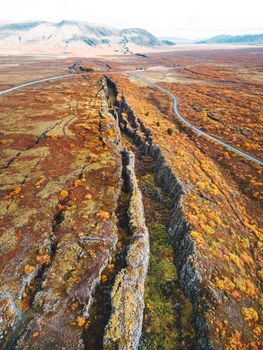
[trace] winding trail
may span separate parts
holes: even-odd
[[[136,74],[137,75],[133,75],[134,77],[144,81],[145,82],[152,87],[158,89],[167,95],[173,98],[173,110],[176,116],[179,120],[190,128],[195,132],[198,134],[203,136],[219,144],[245,158],[262,166],[263,166],[263,161],[248,154],[238,149],[219,139],[199,129],[191,123],[181,115],[178,109],[178,101],[176,96],[169,91],[162,87],[156,84],[154,84],[146,78]]]
[[[188,126],[197,133],[197,134],[202,135],[209,139],[214,141],[222,145],[226,148],[233,151],[238,154],[262,166],[263,166],[263,161],[252,156],[234,147],[215,137],[199,129],[192,124],[183,117],[180,113],[178,109],[178,102],[176,96],[167,90],[159,86],[157,86],[157,88],[173,98],[174,103],[173,108],[174,112],[180,121],[181,121]]]
[[[127,73],[138,79],[142,80],[148,85],[154,88],[158,89],[167,95],[173,98],[173,110],[176,116],[179,120],[190,128],[195,132],[200,135],[202,135],[207,138],[219,144],[245,158],[262,166],[263,166],[263,161],[252,156],[238,149],[215,137],[199,129],[191,123],[181,115],[178,109],[178,102],[176,96],[169,91],[162,87],[156,84],[154,84],[148,79],[137,74],[132,74],[131,70],[126,72],[106,72],[112,74],[122,74]],[[37,80],[26,83],[10,88],[6,90],[0,91],[0,95],[8,94],[9,93],[21,89],[25,87],[30,86],[49,81],[62,79],[72,77],[86,76],[84,75],[86,74],[73,73],[67,74],[59,76],[55,76],[47,78]]]
[[[6,90],[0,91],[0,95],[3,95],[23,88],[29,86],[41,83],[48,81],[57,80],[70,77],[81,76],[81,74],[65,74],[67,75],[55,76],[42,79],[36,80],[26,83],[10,88]]]

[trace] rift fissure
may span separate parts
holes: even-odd
[[[117,275],[126,265],[127,246],[130,238],[129,235],[129,226],[128,209],[130,197],[130,194],[128,186],[126,166],[127,166],[127,161],[125,152],[122,152],[122,189],[119,198],[116,214],[117,218],[118,240],[116,251],[112,255],[110,263],[110,270],[108,266],[100,275],[107,277],[107,281],[103,281],[97,286],[89,312],[89,324],[88,328],[83,330],[83,341],[85,350],[99,350],[103,349],[103,340],[106,324],[107,326],[111,313],[111,292]]]
[[[205,310],[205,296],[202,291],[201,285],[202,279],[198,272],[198,268],[194,263],[192,257],[196,254],[194,242],[190,236],[190,227],[184,215],[182,204],[182,197],[184,193],[183,187],[179,180],[177,179],[168,165],[160,149],[153,144],[153,139],[151,131],[145,127],[143,121],[138,118],[126,102],[123,95],[119,101],[117,98],[118,94],[118,90],[116,85],[111,78],[105,77],[107,85],[107,92],[116,107],[113,114],[118,122],[121,130],[127,136],[132,139],[140,153],[151,156],[156,165],[155,168],[155,179],[156,183],[169,198],[172,203],[172,212],[169,221],[169,232],[175,255],[175,263],[179,279],[180,287],[191,302],[194,312],[194,324],[196,336],[195,339],[195,348],[202,349],[212,349],[209,332],[204,316]]]

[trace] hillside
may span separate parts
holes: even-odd
[[[47,52],[51,49],[62,52],[64,51],[69,52],[78,49],[88,52],[101,49],[105,51],[109,50],[113,52],[120,51],[128,53],[130,50],[137,49],[139,50],[165,46],[166,45],[144,29],[134,28],[120,30],[112,27],[77,21],[63,21],[59,23],[55,23],[36,21],[37,22],[13,23],[4,24],[0,25],[0,46],[3,52],[16,51],[28,52],[32,51]]]
[[[234,36],[230,35],[221,35],[215,36],[209,39],[200,41],[197,43],[202,44],[229,44],[263,44],[263,34],[256,34],[254,35],[238,35]]]
[[[195,41],[194,40],[182,38],[176,37],[163,36],[165,37],[159,37],[160,40],[166,42],[164,41],[172,42],[176,44],[191,44]]]

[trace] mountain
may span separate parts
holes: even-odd
[[[238,35],[234,36],[230,35],[221,35],[215,36],[209,39],[200,41],[196,43],[203,44],[227,44],[225,43],[234,44],[263,44],[263,34],[256,34],[252,35],[246,34],[248,35]]]
[[[159,37],[159,38],[162,42],[166,42],[166,41],[175,43],[176,44],[189,44],[193,43],[193,40],[189,39],[174,37]]]
[[[123,51],[127,53],[131,50],[139,50],[147,48],[154,48],[166,45],[146,30],[137,28],[123,29],[118,29],[111,27],[97,24],[93,24],[77,21],[64,21],[57,23],[40,21],[17,23],[8,23],[0,24],[0,48],[4,48],[8,51],[12,50],[21,51],[34,51],[43,52],[53,50],[70,52],[79,49],[87,51],[87,49],[112,49],[109,51]]]
[[[167,45],[172,46],[173,46],[177,44],[173,41],[166,39],[165,39],[161,41],[163,42],[163,43]]]

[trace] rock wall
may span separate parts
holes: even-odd
[[[167,163],[160,148],[155,146],[151,131],[145,127],[142,120],[138,118],[128,105],[122,95],[120,103],[116,98],[116,104],[118,112],[118,120],[121,131],[131,137],[135,143],[144,154],[151,155],[156,164],[155,170],[156,174],[156,181],[161,188],[165,191],[172,201],[173,205],[173,212],[170,219],[169,230],[172,240],[175,253],[175,262],[180,282],[181,288],[190,299],[194,309],[195,314],[196,344],[196,348],[203,350],[212,349],[208,327],[206,323],[204,314],[205,310],[204,302],[205,294],[201,287],[203,281],[204,271],[199,263],[200,259],[196,250],[195,243],[189,234],[191,229],[185,217],[182,204],[182,197],[184,193],[184,189],[182,184],[176,177]],[[117,87],[113,90],[114,82],[107,77],[106,81],[111,88],[111,91],[117,91]]]
[[[142,201],[142,196],[138,186],[134,170],[134,155],[130,152],[124,149],[125,167],[125,175],[130,194],[130,199],[128,211],[129,221],[129,226],[131,237],[131,241],[128,247],[126,259],[127,266],[117,274],[111,295],[112,299],[112,311],[110,319],[105,331],[104,340],[104,349],[112,349],[114,346],[121,350],[137,349],[138,347],[142,327],[144,303],[144,286],[148,268],[149,258],[149,242],[148,231],[145,223],[143,206]]]

